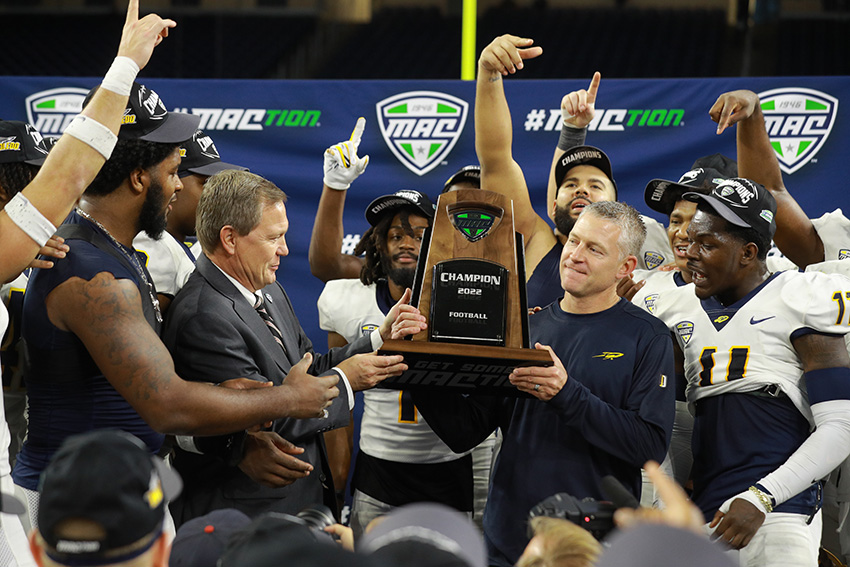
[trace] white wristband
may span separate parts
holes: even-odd
[[[94,119],[83,115],[78,115],[73,119],[64,132],[88,145],[108,160],[110,157],[118,139],[116,135],[108,128]]]
[[[140,69],[138,65],[131,58],[124,56],[118,56],[114,60],[110,68],[107,72],[101,84],[101,87],[112,92],[125,96],[129,96],[133,84]]]
[[[9,202],[4,209],[12,221],[41,247],[45,245],[57,229],[49,220],[44,217],[41,213],[22,193],[17,193]]]

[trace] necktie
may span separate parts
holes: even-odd
[[[274,321],[264,306],[263,296],[258,296],[254,306],[254,307],[257,312],[266,325],[273,337],[275,341],[284,351],[286,354],[286,349],[283,342],[283,338],[281,332],[274,322]]]

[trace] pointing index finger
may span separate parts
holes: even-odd
[[[359,145],[362,135],[365,128],[365,117],[359,117],[355,127],[349,140],[355,144],[355,145]]]
[[[721,134],[726,128],[730,126],[731,115],[733,114],[736,109],[736,105],[730,101],[726,101],[724,104],[718,121],[717,134]]]
[[[139,19],[139,0],[129,0],[125,24],[131,24]]]
[[[593,76],[590,84],[587,90],[587,104],[594,104],[597,94],[598,89],[601,79],[601,75],[597,70]]]

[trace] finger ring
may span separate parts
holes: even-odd
[[[326,419],[329,417],[329,413],[327,409],[323,409],[322,412],[322,419]]]
[[[539,382],[538,384],[535,384],[534,389],[535,391],[539,391],[540,387],[540,386]]]

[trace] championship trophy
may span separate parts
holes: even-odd
[[[439,196],[434,220],[421,248],[413,290],[414,303],[427,320],[428,328],[407,340],[387,340],[378,352],[385,355],[402,354],[409,369],[401,375],[384,380],[380,386],[395,389],[446,387],[469,392],[522,395],[507,379],[513,368],[519,366],[549,366],[553,362],[548,352],[529,348],[523,236],[514,230],[512,201],[501,194],[479,189],[459,189]]]

